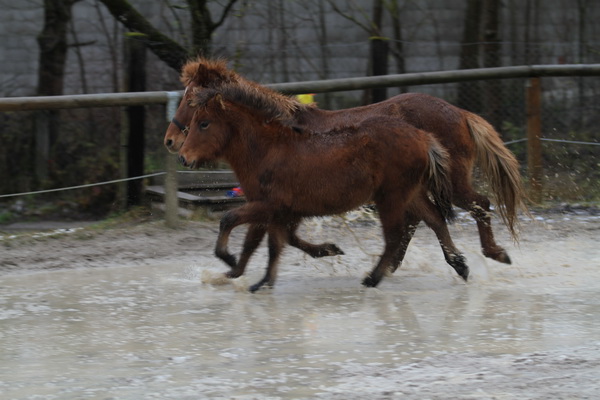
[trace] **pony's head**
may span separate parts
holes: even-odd
[[[189,131],[189,125],[193,115],[194,108],[189,105],[193,101],[194,93],[198,90],[195,88],[191,88],[187,87],[184,92],[182,98],[173,118],[167,128],[164,139],[164,144],[170,153],[177,153],[182,146]]]
[[[198,168],[204,163],[218,159],[223,155],[223,151],[228,143],[233,131],[231,124],[231,115],[226,114],[229,110],[227,103],[223,100],[222,95],[213,89],[208,89],[197,92],[191,101],[187,105],[190,110],[192,110],[192,115],[189,126],[189,132],[179,149],[179,159],[182,164],[191,168]]]
[[[195,98],[199,93],[210,89],[219,91],[224,100],[242,105],[251,109],[259,110],[266,120],[276,120],[292,125],[294,116],[297,111],[311,106],[302,104],[294,98],[276,92],[247,79],[228,69],[225,60],[211,60],[200,58],[184,64],[180,78],[185,87],[184,95],[174,117],[167,129],[164,140],[165,145],[169,151],[175,153],[179,151],[186,139],[192,117],[195,110],[191,105],[199,102]]]
[[[189,125],[195,110],[189,105],[195,102],[194,98],[198,92],[206,88],[217,88],[223,85],[237,83],[240,78],[237,74],[227,68],[227,64],[225,60],[220,59],[216,60],[211,60],[203,58],[197,58],[186,63],[182,68],[180,79],[185,88],[184,93],[177,110],[167,129],[164,140],[164,144],[171,153],[177,153],[183,144],[188,133],[189,129]]]

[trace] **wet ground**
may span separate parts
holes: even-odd
[[[226,269],[213,257],[214,226],[207,224],[195,227],[196,238],[189,233],[155,232],[137,237],[102,236],[87,240],[47,239],[28,246],[55,249],[63,242],[83,247],[106,246],[109,240],[145,241],[182,242],[191,250],[169,260],[155,244],[155,257],[129,259],[114,253],[108,267],[91,266],[74,256],[64,258],[64,269],[20,268],[19,244],[6,245],[3,255],[12,265],[0,275],[0,389],[2,399],[315,399],[454,399],[594,399],[600,391],[600,250],[597,243],[600,226],[598,215],[545,215],[524,224],[521,245],[515,247],[499,227],[499,241],[509,249],[514,265],[500,264],[480,256],[473,226],[467,219],[451,228],[456,243],[465,253],[472,271],[469,283],[463,283],[445,263],[431,232],[420,227],[401,269],[375,289],[362,288],[359,281],[372,266],[381,247],[377,225],[367,222],[314,221],[304,228],[303,236],[315,241],[333,240],[347,252],[345,256],[313,261],[294,249],[286,248],[276,288],[251,294],[244,290],[262,276],[267,251],[262,247],[253,259],[247,276],[228,284],[217,285],[219,273]],[[242,231],[233,238],[232,248],[238,248]]]

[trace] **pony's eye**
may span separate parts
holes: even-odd
[[[206,129],[210,126],[210,122],[208,121],[203,121],[199,123],[199,128],[202,129]]]

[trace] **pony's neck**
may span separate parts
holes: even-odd
[[[268,148],[276,137],[272,127],[259,117],[237,107],[235,110],[229,110],[230,115],[236,115],[236,118],[229,119],[229,125],[231,136],[223,150],[222,154],[224,159],[229,163],[243,185],[244,181],[244,177],[251,176],[256,167],[265,156]]]
[[[241,182],[244,176],[251,176],[253,172],[261,163],[264,158],[279,145],[285,146],[292,142],[300,140],[306,140],[306,135],[295,131],[292,127],[284,125],[278,121],[265,121],[262,117],[240,107],[229,114],[238,116],[234,120],[230,120],[231,137],[222,154],[224,159],[229,163],[236,173]]]

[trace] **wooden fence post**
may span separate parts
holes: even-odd
[[[527,132],[527,151],[528,171],[530,182],[530,198],[534,203],[539,204],[542,202],[542,182],[543,172],[542,157],[541,134],[541,86],[539,77],[534,77],[529,79],[527,86],[526,96]]]
[[[178,189],[177,174],[177,160],[175,155],[167,153],[166,160],[166,174],[164,182],[165,190],[165,222],[167,227],[172,228],[176,228],[178,225],[178,209],[179,207],[177,193]]]
[[[165,191],[165,222],[167,227],[172,228],[176,228],[178,224],[178,210],[179,206],[177,193],[178,189],[177,170],[177,163],[176,156],[165,151],[166,153],[166,174],[164,183]],[[169,121],[173,118],[179,102],[180,96],[179,92],[167,92],[166,116],[168,121]]]

